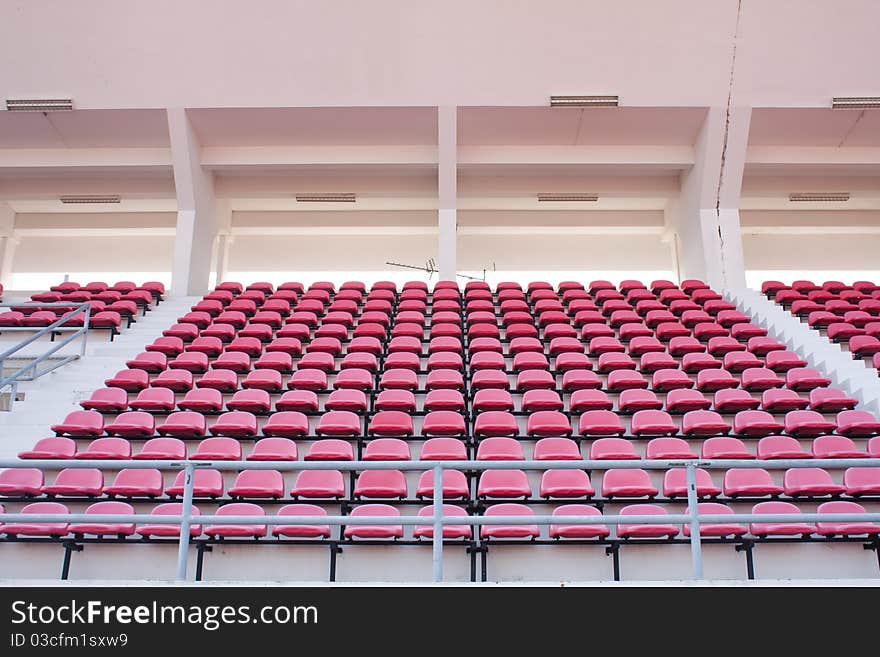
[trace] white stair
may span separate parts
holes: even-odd
[[[17,453],[33,445],[36,440],[52,435],[48,426],[61,421],[70,411],[80,410],[79,401],[89,397],[92,391],[104,386],[104,380],[125,366],[125,362],[140,352],[199,300],[193,297],[177,297],[165,300],[144,316],[140,314],[135,323],[110,342],[103,332],[93,339],[90,335],[85,357],[64,366],[32,382],[22,382],[17,389],[24,396],[24,400],[13,403],[11,412],[0,412],[0,458],[14,458]]]

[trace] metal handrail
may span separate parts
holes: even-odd
[[[57,303],[0,303],[0,307],[17,307],[32,306],[40,308],[62,307],[71,309],[51,324],[38,330],[34,334],[0,354],[0,391],[11,385],[12,402],[14,402],[19,381],[32,381],[72,361],[84,357],[86,350],[91,306],[90,302],[84,302],[74,305],[61,302]],[[45,335],[58,332],[61,330],[70,330],[70,335],[57,342],[49,349],[10,375],[2,377],[3,365],[6,359]],[[78,354],[69,354],[45,369],[38,370],[38,366],[66,345],[82,336],[82,342]],[[64,327],[65,323],[79,314],[83,314],[83,326],[76,328]]]
[[[297,525],[433,525],[433,581],[442,582],[443,526],[448,524],[469,525],[514,524],[544,525],[553,524],[649,524],[658,523],[689,523],[693,573],[695,580],[703,577],[702,550],[700,532],[701,523],[762,522],[802,522],[834,519],[839,522],[880,521],[880,513],[836,514],[701,514],[698,509],[699,500],[696,487],[696,469],[760,468],[783,469],[813,467],[880,467],[880,458],[846,459],[783,459],[768,461],[722,459],[627,460],[501,461],[173,461],[147,460],[0,460],[0,467],[32,467],[56,469],[61,466],[75,468],[119,468],[185,470],[181,515],[121,514],[30,514],[0,513],[0,521],[49,522],[144,522],[179,525],[177,580],[186,580],[191,525],[216,521],[224,524]],[[443,512],[442,475],[444,469],[490,470],[495,469],[547,470],[552,469],[608,469],[626,468],[664,469],[684,466],[687,477],[687,514],[650,515],[550,516],[445,516]],[[195,468],[211,468],[220,470],[267,469],[291,471],[304,470],[388,470],[433,471],[433,514],[429,516],[243,516],[192,515]]]

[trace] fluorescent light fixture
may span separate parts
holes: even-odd
[[[323,202],[332,203],[336,202],[353,203],[356,201],[356,195],[353,193],[312,193],[310,194],[296,194],[295,198],[297,202]]]
[[[42,112],[73,110],[73,101],[70,99],[6,99],[6,109],[9,111],[38,111]]]
[[[581,193],[537,193],[537,200],[540,202],[596,202],[599,198],[597,194]]]
[[[834,97],[832,100],[832,109],[875,109],[880,108],[880,97]]]
[[[845,202],[850,200],[850,193],[846,192],[823,192],[821,193],[793,193],[789,194],[789,201],[794,202]]]
[[[554,95],[550,97],[550,103],[551,107],[617,107],[619,103],[619,96],[615,95],[574,96],[570,95]]]
[[[61,196],[60,199],[61,203],[66,204],[118,204],[121,200],[119,195],[72,195],[68,196]]]

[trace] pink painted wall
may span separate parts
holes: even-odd
[[[0,30],[5,55],[0,61],[0,97],[72,96],[79,107],[410,105],[541,105],[551,93],[619,93],[625,105],[722,105],[726,99],[739,0],[670,0],[666,2],[571,0],[415,3],[398,0],[311,2],[304,0],[266,0],[256,5],[229,0],[206,3],[163,0],[140,3],[82,0],[78,2],[6,0]],[[880,5],[872,0],[742,0],[738,50],[737,101],[759,105],[826,105],[831,95],[876,92],[880,42],[875,38]],[[34,60],[34,42],[39,38],[39,60]]]

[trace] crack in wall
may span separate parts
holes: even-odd
[[[843,147],[844,144],[855,129],[864,116],[867,110],[862,109],[851,126],[847,131],[841,140],[836,147]]]
[[[718,180],[716,191],[716,198],[715,211],[720,248],[720,259],[722,283],[727,286],[727,272],[724,248],[725,244],[720,214],[721,196],[726,161],[731,115],[731,107],[735,73],[737,43],[742,7],[742,0],[738,0],[736,21],[733,39],[730,71],[728,83],[728,94],[726,103],[724,128]]]

